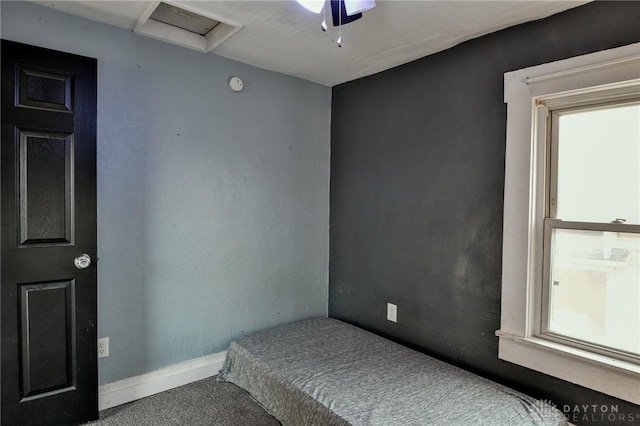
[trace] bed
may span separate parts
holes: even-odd
[[[567,425],[562,413],[550,405],[446,363],[420,353],[344,322],[327,318],[316,318],[273,328],[240,338],[231,343],[219,380],[232,382],[245,390],[260,404],[286,426],[325,425]]]

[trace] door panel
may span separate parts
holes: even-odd
[[[1,313],[1,374],[2,425],[70,425],[97,419],[96,285],[96,60],[2,40],[2,127],[1,154],[2,205],[0,293]],[[95,263],[85,269],[76,269],[73,258],[88,253]]]
[[[46,396],[49,392],[71,390],[75,382],[75,361],[73,356],[75,352],[74,305],[74,280],[56,282],[20,285],[20,324],[23,400]]]
[[[18,71],[19,75],[17,80],[19,97],[18,105],[23,106],[70,112],[72,111],[72,78],[70,74],[33,67],[18,66]]]
[[[20,245],[69,244],[73,241],[73,205],[72,201],[73,171],[73,135],[64,135],[42,132],[36,132],[19,130],[19,146],[20,236]]]

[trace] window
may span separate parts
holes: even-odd
[[[547,105],[541,105],[547,118],[546,147],[546,216],[544,222],[542,320],[540,336],[584,349],[593,350],[623,359],[637,360],[640,356],[640,234],[638,230],[640,223],[640,98],[606,103],[599,92],[595,104],[552,109]]]
[[[503,261],[502,310],[499,351],[501,358],[640,405],[640,356],[640,43],[505,74],[505,99],[508,110]]]

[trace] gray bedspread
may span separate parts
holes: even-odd
[[[312,425],[532,425],[565,425],[565,418],[561,412],[535,399],[341,321],[324,318],[317,318],[277,327],[238,339],[231,344],[219,379],[234,383],[244,389],[257,401],[285,425],[301,426]]]

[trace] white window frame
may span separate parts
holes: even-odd
[[[582,97],[592,99],[602,93],[608,98],[617,93],[628,97],[630,93],[640,92],[640,42],[626,46],[523,69],[505,74],[505,101],[507,105],[507,139],[505,165],[501,329],[495,332],[499,339],[499,358],[636,404],[640,404],[640,364],[538,337],[541,327],[543,268],[543,223],[545,216],[546,179],[545,158],[548,104],[566,101],[574,103]]]

